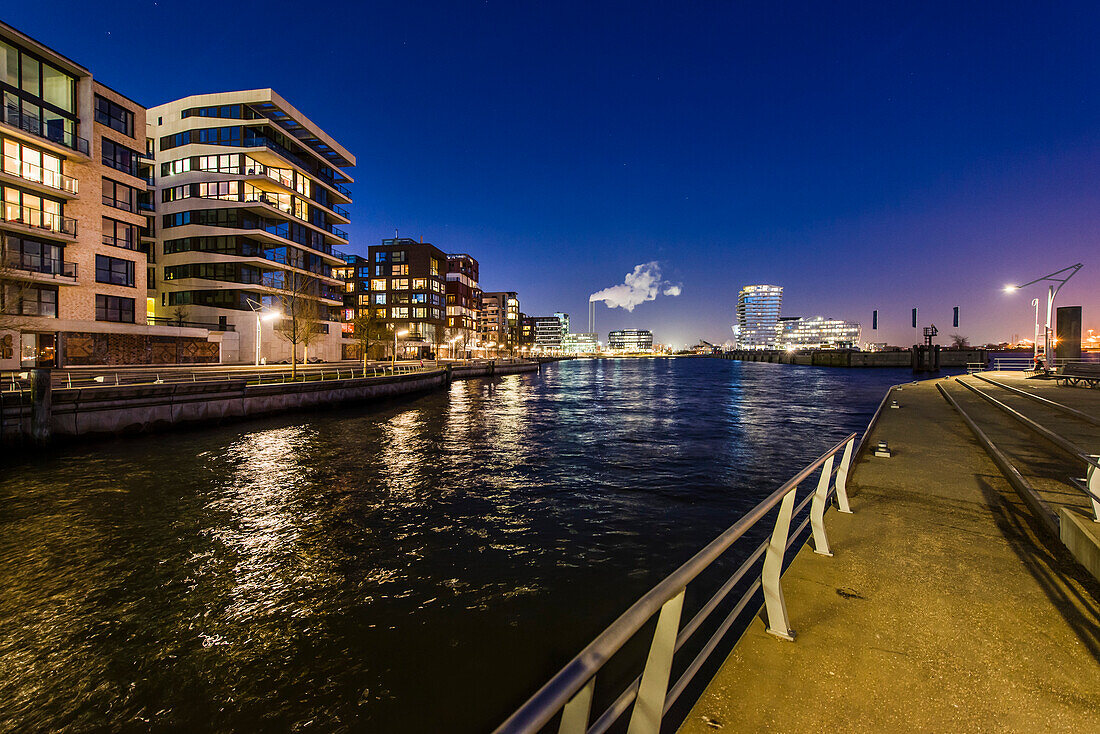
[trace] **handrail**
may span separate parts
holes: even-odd
[[[34,183],[40,183],[48,187],[76,195],[78,191],[78,181],[74,178],[53,170],[21,160],[12,156],[4,155],[3,160],[3,172]]]
[[[793,540],[788,541],[792,517],[813,500],[811,515],[795,533],[795,538],[808,522],[813,525],[816,551],[828,553],[821,516],[832,492],[829,487],[832,476],[846,475],[850,467],[851,450],[857,434],[853,433],[822,454],[634,603],[495,730],[495,734],[528,734],[538,731],[562,711],[562,733],[604,732],[627,708],[634,697],[630,734],[657,733],[669,701],[668,683],[673,654],[703,621],[696,615],[681,632],[678,625],[686,586],[776,507],[780,509],[770,540],[758,548],[719,591],[722,596],[735,586],[762,554],[765,558],[760,579],[748,589],[718,632],[724,633],[762,585],[769,631],[783,639],[793,639],[779,582],[784,554]],[[617,699],[590,729],[588,723],[595,677],[606,662],[658,613],[659,617],[653,643],[642,674]],[[677,697],[718,642],[712,639],[691,664],[672,690]],[[820,467],[822,471],[816,491],[795,508],[794,504],[797,487]],[[840,468],[833,473],[833,459],[843,449],[845,453]],[[709,614],[719,602],[709,603],[701,611]]]

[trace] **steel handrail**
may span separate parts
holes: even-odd
[[[632,605],[495,730],[495,734],[526,734],[539,731],[561,710],[564,716],[576,715],[575,711],[562,711],[568,706],[583,705],[584,695],[581,689],[588,690],[590,706],[590,688],[595,676],[607,661],[659,612],[658,636],[672,603],[681,600],[687,586],[771,511],[782,503],[781,516],[787,511],[783,540],[785,552],[793,506],[793,496],[789,497],[812,473],[828,462],[828,477],[833,477],[831,461],[842,449],[850,459],[850,448],[857,434],[852,433],[805,467]],[[576,728],[577,732],[602,731],[606,714],[589,730],[585,709],[583,726]],[[638,680],[638,691],[644,686],[649,664],[647,660],[646,670]],[[678,626],[679,610],[677,606],[670,615]],[[668,696],[662,695],[660,710],[662,716]],[[651,660],[658,645],[656,636]],[[837,474],[851,467],[842,465]],[[620,697],[630,694],[630,686]],[[804,508],[811,496],[799,506]],[[624,707],[614,718],[625,712]]]

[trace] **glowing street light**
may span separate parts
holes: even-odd
[[[394,333],[394,347],[391,364],[391,371],[395,371],[396,363],[397,346],[398,342],[398,337],[404,336],[410,333],[406,330],[402,330]]]
[[[1006,285],[1004,289],[1006,293],[1010,293],[1030,285],[1045,281],[1051,282],[1048,288],[1048,295],[1044,344],[1044,361],[1047,368],[1053,367],[1053,362],[1051,348],[1053,344],[1052,335],[1052,321],[1054,300],[1063,285],[1082,268],[1082,264],[1078,263],[1020,285]],[[1038,324],[1038,299],[1035,299],[1036,313],[1036,321]],[[1036,338],[1035,357],[1038,360],[1038,338]],[[1035,332],[1038,337],[1038,325]]]
[[[246,302],[256,315],[255,362],[255,366],[260,367],[261,353],[262,321],[270,321],[281,316],[281,312],[273,309],[249,298],[246,298]]]

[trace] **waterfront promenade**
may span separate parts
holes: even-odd
[[[854,515],[828,513],[826,523],[834,557],[815,555],[809,544],[798,553],[782,580],[796,642],[783,642],[766,633],[758,620],[750,626],[682,724],[681,732],[932,731],[1095,731],[1100,720],[1100,586],[1035,517],[934,384],[943,381],[953,396],[966,392],[951,379],[902,386],[893,396],[902,407],[885,411],[869,439],[872,445],[886,439],[895,455],[887,459],[865,454],[856,466],[850,487]],[[1095,390],[1064,388],[1056,396],[1096,415],[1100,400]]]

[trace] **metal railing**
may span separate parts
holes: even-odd
[[[16,223],[31,227],[40,228],[53,232],[76,237],[77,229],[77,223],[75,219],[64,217],[59,214],[10,203],[5,203],[3,211],[5,220],[10,223]]]
[[[9,258],[6,262],[6,267],[27,272],[58,276],[76,278],[78,270],[76,263],[66,262],[59,259],[48,259],[24,256]]]
[[[992,359],[993,369],[997,371],[1033,371],[1035,363],[1033,357],[1012,357],[1004,358],[996,357]],[[1053,367],[1060,367],[1072,363],[1088,363],[1095,364],[1100,362],[1100,358],[1056,358],[1053,361]]]
[[[1047,428],[1008,405],[965,381],[959,380],[958,383],[1046,440],[1070,456],[1085,464],[1085,478],[1068,478],[1069,483],[1088,497],[1091,501],[1094,522],[1100,523],[1100,463],[1100,456],[1088,453],[1083,449],[1064,437]]]
[[[12,156],[3,156],[3,171],[8,174],[13,175],[30,182],[40,183],[50,188],[76,195],[78,191],[78,181],[74,178],[53,170],[18,159]]]
[[[793,640],[781,585],[781,574],[786,553],[809,524],[817,553],[831,556],[822,518],[831,497],[835,494],[841,512],[849,512],[846,485],[856,439],[854,432],[821,455],[631,606],[498,728],[495,734],[529,734],[539,731],[560,713],[559,734],[602,734],[632,708],[628,732],[632,734],[659,734],[663,718],[762,588],[768,632],[782,639]],[[686,624],[681,627],[680,619],[687,586],[776,508],[778,512],[769,538],[754,549],[729,578]],[[596,677],[606,663],[656,615],[656,628],[643,670],[593,723],[589,724]],[[675,683],[669,686],[674,656],[737,585],[748,578],[761,557],[763,561],[760,572]],[[796,505],[798,487],[820,468],[816,488]],[[809,512],[792,534],[791,523],[809,504]],[[834,469],[834,457],[843,451],[839,467]]]
[[[235,331],[235,326],[232,324],[222,324],[210,322],[199,322],[179,320],[169,317],[148,316],[147,319],[148,324],[169,326],[185,328],[200,328],[212,331]]]
[[[17,107],[5,104],[3,118],[4,122],[36,135],[50,141],[55,142],[84,154],[89,155],[89,141],[68,131],[54,127],[37,116],[23,113]]]

